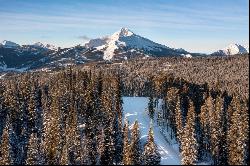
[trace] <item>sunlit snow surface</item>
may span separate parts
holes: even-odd
[[[240,54],[249,53],[249,48],[248,46],[244,46],[239,44],[231,44],[229,45],[223,49],[219,50],[213,53],[216,54],[227,55],[231,55]]]
[[[123,107],[124,111],[124,115],[128,120],[130,124],[130,129],[135,120],[138,120],[140,128],[141,136],[141,138],[143,142],[147,139],[147,135],[149,130],[150,124],[150,119],[145,110],[146,110],[148,103],[148,98],[144,97],[123,97],[123,103],[124,101]],[[155,141],[159,149],[159,151],[161,155],[161,165],[180,165],[180,159],[179,155],[180,153],[172,147],[168,143],[164,138],[156,124],[154,124],[154,129],[153,127]]]

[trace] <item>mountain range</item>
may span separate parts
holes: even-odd
[[[185,57],[190,58],[196,56],[203,56],[206,54],[191,53],[181,48],[172,48],[152,41],[134,33],[127,28],[121,28],[120,30],[109,36],[92,39],[84,45],[79,45],[68,48],[61,48],[48,44],[44,44],[40,42],[28,45],[20,45],[10,41],[4,40],[0,45],[0,71],[18,71],[35,70],[56,68],[74,64],[81,64],[89,62],[103,61],[124,60],[135,58],[160,57]],[[236,44],[232,44],[224,49],[217,51],[210,55],[223,56],[237,54],[249,53],[249,48]]]

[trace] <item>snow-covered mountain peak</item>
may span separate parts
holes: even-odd
[[[243,48],[245,48],[239,44],[235,43],[231,43],[230,45],[224,48],[224,50],[229,50],[238,51]]]
[[[86,49],[87,48],[94,48],[99,51],[103,52],[103,59],[107,60],[111,60],[114,56],[115,54],[119,54],[120,53],[124,55],[124,57],[126,53],[132,54],[130,50],[137,50],[134,52],[142,52],[146,55],[151,53],[156,54],[167,55],[176,54],[180,55],[180,53],[188,53],[184,50],[178,50],[172,49],[164,45],[159,44],[141,36],[137,35],[127,28],[121,28],[120,30],[109,36],[90,40],[89,42],[85,44]]]
[[[33,44],[34,46],[43,47],[44,47],[44,44],[40,42],[37,42]]]
[[[5,40],[1,42],[1,45],[6,48],[14,48],[19,47],[19,45],[11,41]]]
[[[113,36],[117,36],[118,34],[119,37],[132,36],[134,33],[130,30],[128,28],[124,28],[124,27],[120,29],[121,30],[117,32],[112,35]]]
[[[241,45],[239,44],[231,44],[223,50],[227,51],[228,56],[229,55],[232,55],[242,53],[247,53],[246,49]]]
[[[231,43],[233,44],[230,44],[226,47],[223,49],[217,51],[212,54],[219,55],[229,55],[242,54],[247,53],[249,52],[249,48],[246,47],[236,43]]]
[[[44,44],[40,42],[37,42],[33,44],[33,46],[46,49],[53,50],[57,50],[57,47],[53,45],[49,44]]]

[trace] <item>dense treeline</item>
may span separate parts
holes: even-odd
[[[152,131],[150,129],[147,143],[143,146],[140,141],[140,135],[138,122],[135,122],[132,129],[130,131],[128,122],[122,123],[122,93],[121,78],[117,75],[105,75],[101,72],[83,71],[74,70],[70,69],[59,72],[51,77],[46,78],[33,73],[28,73],[2,81],[0,89],[0,115],[1,117],[0,130],[1,139],[0,144],[0,165],[11,164],[26,164],[30,165],[43,164],[57,164],[64,165],[69,164],[100,165],[127,164],[144,164],[148,165],[160,163],[160,158],[153,137]]]
[[[95,66],[96,70],[110,69],[105,72],[115,72],[119,71],[123,81],[124,96],[149,96],[149,116],[153,117],[154,110],[152,102],[157,103],[159,99],[163,99],[163,106],[157,114],[159,123],[164,130],[170,130],[171,138],[179,143],[183,160],[183,164],[191,164],[200,161],[213,161],[213,164],[249,164],[249,136],[248,138],[249,129],[249,55],[244,56],[217,57],[187,58],[167,58],[140,60],[134,60],[116,64]]]
[[[218,90],[210,89],[205,84],[202,86],[190,83],[187,82],[181,79],[170,79],[157,77],[157,78],[152,79],[152,89],[154,89],[153,96],[155,97],[152,101],[154,102],[160,99],[163,100],[161,107],[157,113],[157,122],[162,129],[170,132],[170,138],[176,141],[180,146],[180,150],[183,164],[193,164],[199,161],[213,161],[213,164],[220,164],[240,165],[249,163],[249,138],[248,134],[249,130],[249,109],[248,100],[246,101],[241,99],[237,96],[231,96],[226,92],[221,92]],[[154,107],[153,110],[157,110]]]
[[[213,161],[213,164],[228,164],[232,165],[249,164],[249,80],[249,56],[231,56],[233,57],[190,58],[168,58],[140,60],[134,60],[109,64],[94,64],[76,67],[72,70],[57,71],[50,74],[43,72],[10,77],[0,83],[0,115],[2,120],[0,124],[1,144],[2,151],[7,153],[1,153],[2,161],[17,164],[23,164],[33,160],[28,160],[29,156],[38,156],[35,154],[42,154],[35,161],[54,164],[110,164],[114,163],[133,164],[159,164],[159,155],[150,129],[148,140],[146,146],[140,146],[138,123],[134,122],[133,131],[129,132],[127,121],[122,126],[122,96],[149,96],[148,114],[152,118],[157,117],[158,124],[163,131],[169,131],[171,141],[179,144],[183,164],[193,164],[200,161]],[[156,104],[161,100],[161,105]],[[33,151],[28,149],[39,149]],[[90,151],[86,149],[95,149]]]
[[[97,64],[93,63],[88,66],[84,66],[84,68],[95,68],[96,70],[115,71],[119,70],[124,84],[124,94],[127,96],[131,96],[135,95],[142,96],[149,96],[148,91],[148,82],[155,76],[164,75],[168,75],[168,77],[177,78],[181,78],[187,81],[187,82],[199,85],[207,84],[211,90],[217,88],[221,91],[225,91],[231,95],[235,95],[245,100],[249,97],[249,55],[235,55],[237,56],[221,57],[207,57],[187,58],[183,58],[177,57],[169,58],[135,59],[123,62],[118,62],[114,64]]]

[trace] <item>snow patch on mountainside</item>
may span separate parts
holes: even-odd
[[[192,55],[190,54],[182,54],[183,57],[188,58],[192,58]]]
[[[119,40],[120,34],[121,33],[117,32],[115,33],[109,38],[108,39],[106,45],[106,51],[105,49],[103,59],[108,60],[112,59],[115,50],[118,49],[117,43]]]

